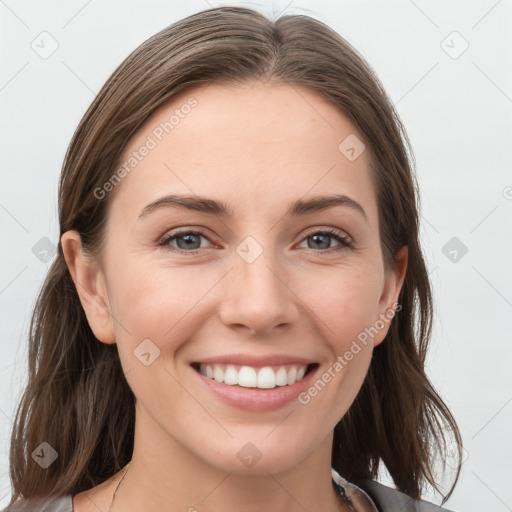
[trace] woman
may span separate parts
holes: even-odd
[[[393,107],[370,68],[347,42],[323,24],[306,16],[284,16],[273,22],[252,9],[221,7],[199,12],[161,31],[137,48],[110,77],[81,121],[67,152],[59,186],[60,243],[58,255],[41,290],[31,323],[29,382],[16,416],[11,447],[12,510],[106,511],[199,510],[357,510],[445,510],[420,499],[424,483],[440,487],[434,476],[434,454],[444,455],[449,436],[461,453],[461,438],[454,418],[425,375],[424,363],[431,330],[432,309],[430,283],[418,239],[417,191],[407,151],[408,140]],[[394,479],[396,490],[375,482],[381,461]]]

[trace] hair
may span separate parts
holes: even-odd
[[[433,311],[431,286],[419,242],[419,197],[410,142],[394,107],[372,69],[348,42],[322,22],[305,15],[285,15],[273,21],[253,9],[230,6],[207,9],[176,22],[148,39],[122,62],[100,90],[77,127],[64,158],[58,191],[60,234],[77,229],[86,253],[98,256],[101,250],[111,195],[99,201],[93,192],[113,177],[127,143],[153,112],[185,88],[209,84],[242,84],[257,80],[306,88],[319,93],[355,125],[371,154],[373,183],[377,197],[380,241],[386,270],[392,268],[397,251],[405,244],[408,248],[408,265],[399,298],[400,312],[394,316],[384,342],[375,347],[368,372],[354,403],[335,427],[331,466],[351,482],[378,478],[379,465],[383,462],[398,489],[418,500],[426,484],[440,491],[436,469],[437,456],[441,456],[444,471],[449,438],[458,453],[456,477],[443,503],[454,490],[461,468],[462,441],[455,419],[425,374],[425,359],[431,334]],[[135,422],[135,397],[124,376],[115,344],[105,344],[96,339],[89,325],[59,243],[58,251],[36,300],[30,324],[28,365],[29,379],[17,407],[10,448],[10,476],[13,488],[12,505],[16,500],[74,494],[87,490],[110,478],[130,461],[133,449]],[[59,457],[45,470],[30,456],[43,441],[50,444]]]

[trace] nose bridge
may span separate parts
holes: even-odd
[[[234,258],[234,267],[231,273],[229,289],[223,300],[221,311],[222,321],[227,325],[244,325],[254,332],[265,332],[282,324],[291,323],[298,317],[297,306],[286,284],[286,278],[283,272],[278,270],[282,267],[271,247],[265,248],[253,237],[247,237],[237,246]]]
[[[283,284],[277,277],[278,272],[275,270],[276,266],[276,258],[271,255],[270,250],[266,250],[253,261],[248,261],[242,258],[236,263],[235,268],[241,287],[239,291],[242,296],[250,296],[252,300],[261,299],[262,304],[267,300],[274,300],[283,296]]]

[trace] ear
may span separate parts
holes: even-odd
[[[376,330],[378,331],[373,340],[373,345],[376,346],[382,342],[387,334],[395,311],[399,311],[402,307],[398,303],[398,297],[404,281],[406,273],[408,261],[408,246],[402,246],[395,256],[395,263],[394,267],[386,272],[383,291],[379,301],[379,316],[376,320],[375,325]]]
[[[106,285],[104,276],[97,262],[83,251],[80,234],[75,230],[65,232],[61,237],[61,244],[66,262],[90,326],[96,338],[104,343],[111,344],[115,343],[115,338]]]

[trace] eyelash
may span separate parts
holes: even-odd
[[[353,247],[352,243],[350,239],[339,234],[339,232],[331,228],[326,228],[317,231],[313,231],[302,239],[301,242],[315,235],[321,234],[322,235],[327,235],[333,238],[340,243],[340,246],[333,248],[321,250],[307,249],[312,252],[323,254],[341,251]],[[185,235],[191,235],[200,236],[210,241],[208,237],[199,231],[189,230],[180,230],[182,231],[172,232],[162,238],[158,245],[165,248],[165,249],[180,253],[190,255],[194,255],[200,252],[203,249],[185,250],[169,246],[170,242]]]

